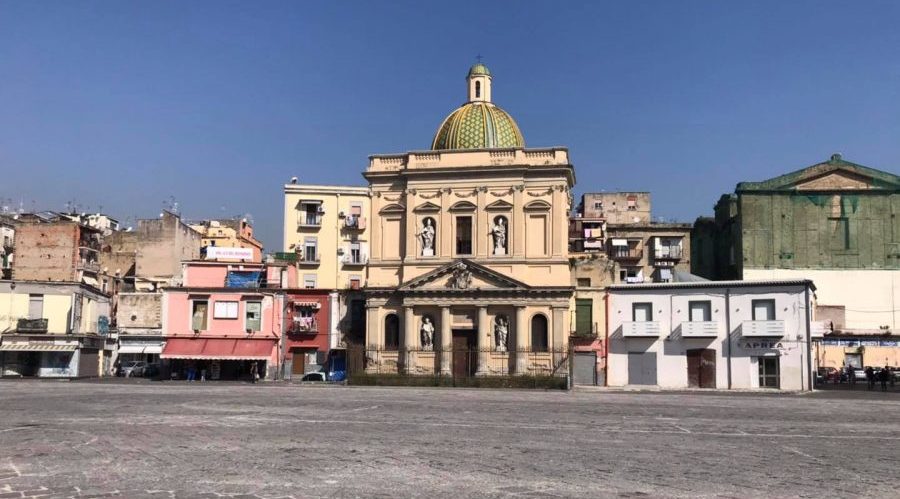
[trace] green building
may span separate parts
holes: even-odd
[[[900,176],[846,161],[837,153],[827,161],[761,182],[740,182],[733,193],[722,196],[716,205],[714,218],[702,217],[696,221],[692,233],[692,272],[710,279],[811,278],[817,286],[818,319],[832,320],[835,327],[853,330],[883,331],[900,327],[896,299],[900,275],[900,191]]]

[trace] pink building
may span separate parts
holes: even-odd
[[[281,371],[282,355],[280,351],[285,311],[284,298],[277,280],[269,289],[266,265],[259,263],[234,263],[203,261],[183,262],[183,283],[181,287],[166,289],[163,298],[163,332],[166,342],[160,357],[166,362],[173,377],[180,379],[193,377],[199,380],[202,374],[208,379],[250,379],[254,364],[260,377],[274,379]]]

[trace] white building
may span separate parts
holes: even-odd
[[[769,388],[787,390],[811,389],[810,376],[813,366],[810,358],[811,308],[815,288],[811,280],[798,279],[761,281],[718,281],[617,285],[608,287],[608,386],[650,385],[670,389],[690,388],[748,389]]]

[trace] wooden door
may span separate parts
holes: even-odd
[[[693,388],[700,387],[700,362],[702,349],[690,349],[686,351],[687,359],[687,364],[688,386]]]
[[[702,388],[716,388],[716,351],[712,349],[702,349],[699,361],[699,386]]]
[[[709,388],[716,388],[716,352],[712,349],[687,349],[688,381],[688,387]]]
[[[302,351],[294,351],[292,358],[292,366],[291,373],[294,375],[298,375],[302,376],[305,372],[305,367],[306,353]]]
[[[452,373],[454,377],[468,377],[474,375],[476,366],[475,336],[474,331],[468,330],[454,330],[452,333],[452,346],[453,350],[452,359]]]

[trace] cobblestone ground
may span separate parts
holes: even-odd
[[[802,395],[686,393],[550,392],[436,389],[318,388],[278,385],[0,381],[0,499],[34,497],[210,498],[215,497],[500,497],[723,496],[896,497],[900,474],[900,394],[830,392]]]

